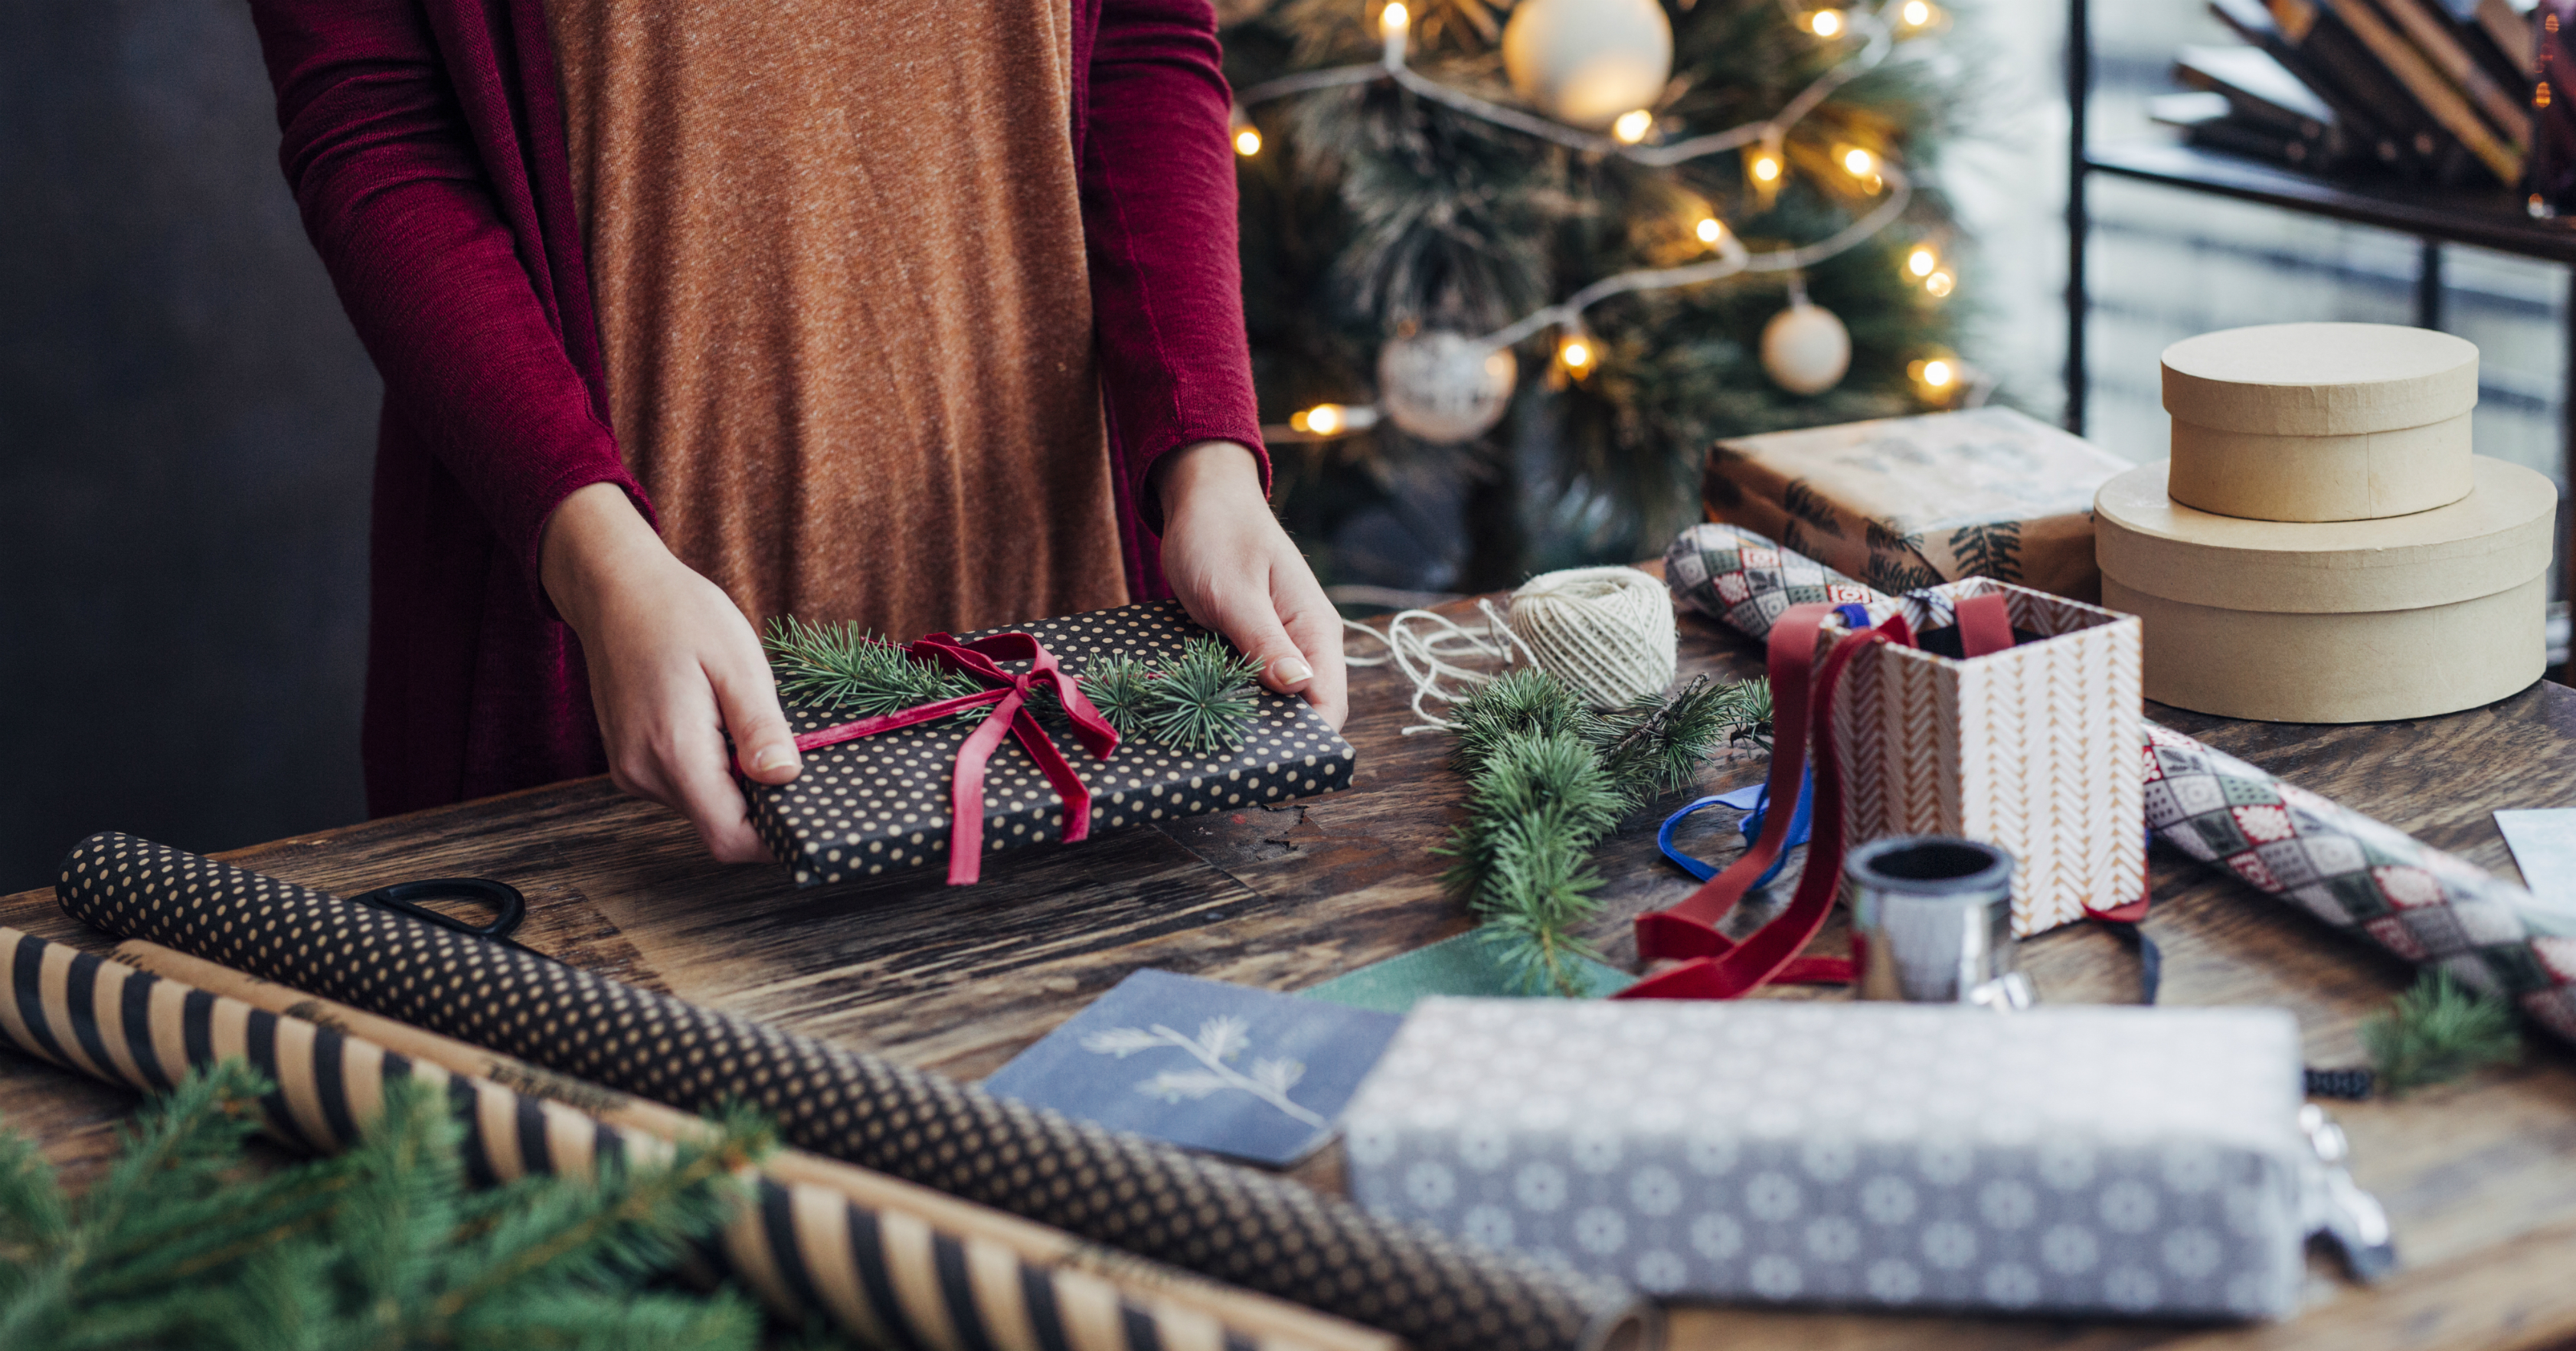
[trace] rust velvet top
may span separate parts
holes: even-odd
[[[536,582],[542,525],[562,498],[591,483],[616,482],[658,521],[611,428],[609,390],[572,186],[560,79],[541,0],[253,0],[254,13],[279,101],[283,164],[309,232],[386,384],[374,494],[370,648],[363,742],[371,810],[381,815],[601,771],[605,766],[577,643]],[[1070,125],[1114,509],[1128,588],[1140,596],[1163,594],[1146,474],[1159,455],[1197,440],[1228,439],[1260,450],[1241,309],[1227,108],[1210,0],[1069,0]],[[914,538],[898,547],[975,549],[978,541]],[[999,542],[990,565],[1011,566],[1010,546]]]

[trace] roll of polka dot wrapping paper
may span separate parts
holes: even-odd
[[[809,751],[800,777],[781,787],[747,784],[753,826],[776,858],[789,865],[800,887],[850,881],[933,865],[947,868],[951,837],[951,787],[958,750],[977,725],[973,718],[945,718]],[[1126,737],[1106,761],[1083,750],[1062,711],[1041,700],[1038,718],[1090,793],[1092,834],[1203,813],[1274,804],[1349,786],[1356,753],[1301,697],[1254,689],[1254,718],[1239,748],[1204,755],[1146,737]],[[963,642],[1007,632],[1027,632],[1077,678],[1093,662],[1116,654],[1147,660],[1176,656],[1185,640],[1206,633],[1173,600],[1139,604],[962,635]],[[1064,839],[1067,804],[1016,738],[1004,738],[984,768],[980,848],[991,853]],[[805,734],[846,721],[849,714],[788,702],[784,709],[795,732]]]
[[[2300,1130],[2300,1039],[2294,1018],[2279,1009],[2041,1008],[2010,1016],[1944,1006],[1747,1001],[1626,1003],[1435,998],[1418,1005],[1345,1114],[1351,1194],[1370,1210],[1680,1299],[2167,1317],[2280,1318],[2297,1311],[2304,1274],[2302,1202],[2309,1148]]]

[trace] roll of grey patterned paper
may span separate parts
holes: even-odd
[[[1961,1006],[1753,1001],[1699,1004],[1430,999],[1417,1008],[1346,1114],[1351,1191],[1369,1209],[1636,1284],[1657,1295],[1742,1301],[2173,1316],[2282,1317],[2296,1310],[2303,1274],[2300,1042],[2296,1022],[2282,1010],[2064,1007],[2005,1017]]]

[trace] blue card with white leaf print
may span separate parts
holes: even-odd
[[[1340,1114],[1403,1021],[1397,1016],[1145,968],[1136,972],[996,1072],[983,1085],[991,1092],[1112,1128],[1241,1160],[1280,1167],[1296,1163],[1333,1137]]]

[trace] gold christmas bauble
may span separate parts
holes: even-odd
[[[1524,99],[1561,122],[1593,129],[1607,127],[1622,113],[1654,106],[1661,98],[1672,69],[1673,39],[1669,22],[1658,0],[1523,0],[1513,11],[1501,41],[1505,68],[1512,87]]]
[[[1842,379],[1849,367],[1851,347],[1848,331],[1838,318],[1823,307],[1801,300],[1771,317],[1761,334],[1760,357],[1764,370],[1778,386],[1796,395],[1814,395],[1830,389]]]
[[[1517,379],[1517,365],[1511,351],[1488,349],[1484,344],[1454,332],[1436,330],[1390,341],[1382,347],[1378,363],[1379,403],[1389,420],[1407,433],[1426,442],[1445,444],[1470,440],[1494,426],[1508,406]]]

